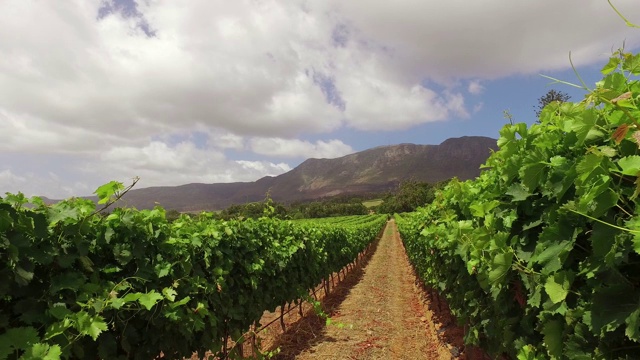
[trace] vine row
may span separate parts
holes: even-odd
[[[267,311],[273,311],[279,306],[307,297],[310,289],[354,260],[379,233],[386,220],[384,216],[371,217],[354,225],[301,224],[264,217],[257,220],[218,221],[206,212],[196,217],[183,216],[172,222],[166,220],[165,211],[158,207],[152,210],[116,209],[108,215],[96,214],[95,203],[84,199],[70,199],[47,207],[39,198],[26,199],[23,195],[7,194],[0,202],[0,359],[151,359],[163,354],[169,358],[180,358],[222,349],[229,339],[239,339]],[[97,193],[105,203],[123,185],[113,182],[98,189]]]
[[[578,103],[553,103],[544,108],[537,123],[529,127],[523,123],[504,126],[500,133],[499,149],[489,158],[481,175],[475,180],[463,182],[453,181],[438,193],[434,202],[414,213],[395,216],[410,259],[424,282],[444,295],[452,311],[467,328],[466,343],[481,345],[495,356],[503,355],[524,360],[543,359],[627,359],[640,357],[640,208],[638,198],[640,191],[640,82],[640,55],[617,51],[602,70],[604,78]]]

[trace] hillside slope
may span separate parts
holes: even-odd
[[[426,145],[404,144],[378,147],[334,159],[309,159],[287,173],[274,177],[265,177],[254,182],[223,183],[213,184],[191,184],[169,187],[155,187],[133,190],[123,198],[126,205],[141,208],[152,208],[156,203],[168,209],[175,209],[181,211],[217,210],[233,204],[263,200],[267,191],[275,201],[286,202],[352,193],[380,192],[392,189],[401,181],[407,179],[430,182],[438,182],[455,176],[462,180],[473,178],[480,173],[479,167],[484,163],[490,154],[491,149],[497,149],[496,140],[485,137],[462,137],[449,139],[438,145]]]

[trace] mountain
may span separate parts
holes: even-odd
[[[184,211],[217,210],[236,204],[263,200],[268,191],[272,199],[279,202],[289,202],[345,194],[380,192],[394,189],[401,180],[411,179],[433,183],[455,177],[464,180],[476,177],[480,172],[479,167],[486,161],[491,151],[497,149],[496,140],[485,137],[470,136],[449,139],[438,145],[426,145],[404,144],[378,147],[334,159],[308,159],[292,170],[275,177],[265,177],[253,182],[202,184],[196,183],[178,186],[153,187],[133,190],[125,195],[122,206],[133,206],[140,209],[151,208],[157,204],[169,209]]]

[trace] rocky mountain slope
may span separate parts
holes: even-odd
[[[492,149],[497,149],[496,140],[485,137],[462,137],[449,139],[438,145],[426,145],[404,144],[378,147],[334,159],[309,159],[290,171],[275,177],[265,177],[254,182],[206,184],[192,184],[168,187],[154,187],[132,190],[123,199],[126,204],[140,209],[149,208],[159,204],[167,209],[175,209],[181,211],[218,210],[234,204],[263,200],[268,191],[275,201],[286,202],[345,194],[375,192],[382,192],[395,188],[399,182],[405,179],[414,179],[419,181],[436,182],[454,177],[465,180],[477,176],[480,172],[479,167],[486,161]]]

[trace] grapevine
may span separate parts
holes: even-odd
[[[503,354],[520,359],[603,359],[636,358],[640,355],[640,235],[640,134],[637,121],[640,117],[640,56],[620,51],[615,53],[601,71],[604,77],[580,103],[552,103],[542,110],[539,125],[508,124],[500,131],[499,148],[488,160],[482,173],[475,181],[454,181],[436,195],[436,201],[414,213],[395,216],[411,261],[424,282],[445,296],[453,313],[468,329],[465,340],[470,344],[480,344],[495,356]]]
[[[383,216],[371,216],[345,224],[297,223],[269,218],[227,221],[214,220],[211,213],[203,213],[195,217],[183,216],[172,222],[167,221],[164,209],[140,210],[120,208],[101,216],[92,201],[74,198],[47,207],[39,198],[26,199],[22,194],[8,194],[0,203],[0,359],[96,359],[151,359],[163,354],[169,358],[180,358],[226,348],[228,338],[239,339],[254,323],[258,323],[264,311],[274,311],[278,306],[307,297],[310,289],[351,262],[375,239],[387,219]],[[99,197],[106,203],[126,189],[120,184],[112,182],[98,189]]]

